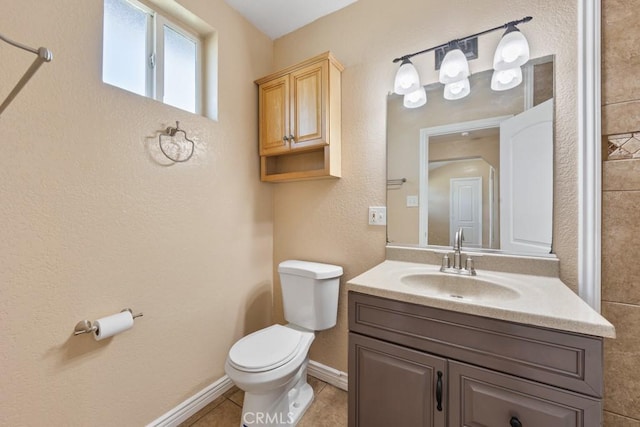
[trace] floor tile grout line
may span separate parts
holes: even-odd
[[[228,400],[235,405],[241,408],[242,410],[242,405],[239,404],[232,400],[228,398],[225,399]]]

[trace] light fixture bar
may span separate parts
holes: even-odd
[[[482,35],[486,34],[502,29],[506,29],[510,26],[514,26],[531,21],[533,19],[530,15],[521,19],[509,22],[499,26],[474,34],[467,36],[445,43],[423,50],[413,53],[409,54],[393,59],[393,63],[395,63],[409,59],[415,56],[419,55],[439,49],[448,47],[451,42],[456,41],[459,43],[471,39],[476,38]]]

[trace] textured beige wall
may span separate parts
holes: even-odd
[[[640,254],[640,248],[635,237],[640,231],[637,208],[640,204],[640,159],[605,161],[603,165],[602,308],[603,313],[616,327],[616,339],[605,341],[605,427],[640,427],[640,320],[640,263],[636,262]],[[628,22],[637,22],[640,17],[638,2],[632,2],[634,7],[629,7],[630,3],[616,0],[603,0],[602,7],[603,62],[602,66],[603,112],[603,134],[607,136],[615,135],[612,139],[630,140],[625,146],[632,154],[638,150],[640,131],[640,81],[637,77],[640,63],[637,47],[640,31],[639,26],[629,26]]]
[[[44,45],[53,51],[54,60],[42,67],[0,118],[0,236],[0,424],[8,426],[138,426],[146,424],[224,375],[223,366],[229,346],[242,335],[270,322],[272,270],[272,187],[259,182],[255,79],[272,70],[273,44],[220,0],[207,1],[185,0],[181,2],[219,32],[220,72],[219,122],[214,122],[101,83],[102,1],[62,0],[0,0],[0,32],[30,46]],[[71,336],[75,322],[113,314],[126,306],[145,313],[132,330],[98,343],[90,336]],[[156,134],[177,121],[197,142],[197,152],[188,163],[171,165],[158,154]],[[0,42],[0,100],[36,57]]]
[[[555,53],[557,74],[556,177],[559,183],[558,196],[564,203],[556,205],[555,244],[561,263],[561,278],[573,288],[577,289],[577,150],[576,82],[577,64],[577,2],[550,0],[531,2],[526,0],[469,2],[461,0],[444,1],[426,0],[361,0],[336,13],[318,20],[306,27],[275,41],[275,68],[285,67],[330,49],[345,67],[342,77],[342,130],[343,176],[340,180],[303,182],[278,185],[274,190],[274,266],[284,259],[299,258],[341,264],[345,270],[343,282],[384,260],[385,228],[367,226],[367,206],[385,205],[386,181],[386,101],[398,65],[391,62],[393,58],[529,15],[535,19],[522,27],[530,42],[532,58]],[[320,333],[311,350],[311,358],[341,370],[347,369],[347,322],[346,293],[343,286],[340,298],[338,326],[334,329]],[[489,69],[500,33],[480,38],[480,58],[471,62],[472,72]],[[437,81],[431,54],[414,58],[424,83]],[[279,280],[274,276],[275,311],[281,319]]]

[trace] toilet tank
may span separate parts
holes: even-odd
[[[337,317],[337,309],[339,290],[339,279],[343,272],[342,267],[334,265],[313,262],[294,260],[288,260],[279,264],[278,272],[280,276],[285,319],[292,324],[311,330],[323,330],[335,326]]]

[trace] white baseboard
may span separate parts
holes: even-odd
[[[146,427],[176,427],[210,403],[222,395],[227,391],[233,387],[233,383],[226,374],[224,376],[196,394],[175,407],[155,420],[149,423]]]
[[[347,391],[348,387],[348,377],[347,373],[335,369],[310,359],[307,371],[309,375],[313,376],[325,382],[343,390]]]
[[[176,427],[183,422],[233,387],[233,383],[226,374],[223,377],[175,407],[147,425],[146,427]],[[348,384],[346,373],[314,361],[310,359],[307,370],[308,374],[336,387],[346,391]]]

